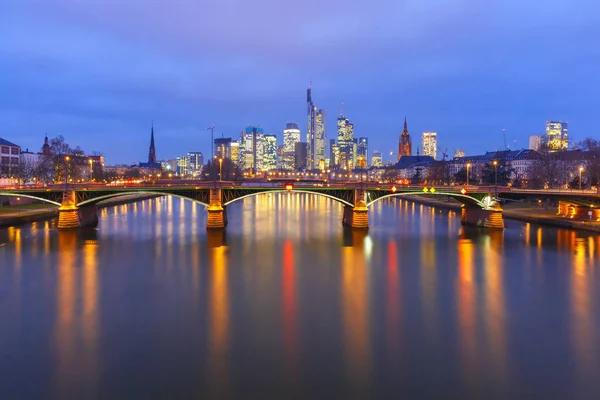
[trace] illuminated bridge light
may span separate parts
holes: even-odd
[[[285,189],[288,191],[289,191],[293,190],[294,186],[292,183],[289,183],[285,185]]]
[[[392,186],[391,190],[394,194],[397,190],[398,189],[394,186]]]
[[[462,188],[460,192],[461,192],[461,194],[465,195],[467,192],[465,188]]]

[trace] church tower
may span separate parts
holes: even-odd
[[[400,136],[399,142],[398,153],[398,162],[402,156],[412,156],[412,148],[410,135],[408,131],[407,126],[406,118],[405,116],[404,126],[403,130]]]
[[[148,160],[148,164],[155,164],[157,163],[156,159],[156,155],[154,137],[153,124],[152,122],[151,134],[151,138],[149,151]]]
[[[49,144],[49,140],[47,136],[47,134],[45,137],[44,144],[42,147],[42,154],[45,155],[50,155],[50,152],[51,148]]]

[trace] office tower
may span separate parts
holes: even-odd
[[[360,137],[358,141],[357,154],[358,157],[362,157],[365,163],[364,167],[368,166],[369,162],[368,157],[369,152],[368,151],[368,138],[366,137]]]
[[[540,151],[541,147],[544,142],[544,137],[541,135],[533,135],[529,137],[529,149],[531,150]]]
[[[383,166],[382,154],[381,153],[379,150],[373,150],[371,162],[371,166],[375,167],[379,167]]]
[[[231,159],[231,144],[232,142],[231,138],[218,138],[214,140],[215,156],[218,160],[220,158],[225,159]]]
[[[232,141],[230,144],[230,157],[233,164],[235,165],[239,164],[240,154],[240,143],[237,141]]]
[[[458,148],[455,150],[454,157],[455,158],[464,158],[465,156],[465,154],[464,149]]]
[[[263,143],[262,166],[262,170],[268,171],[273,170],[277,168],[277,140],[276,135],[266,134],[263,138]]]
[[[301,141],[301,132],[296,123],[287,123],[283,133],[284,144],[283,157],[281,164],[282,169],[290,170],[294,170],[295,160],[295,144]]]
[[[405,116],[404,126],[403,130],[400,136],[399,142],[398,155],[398,160],[404,155],[408,156],[412,156],[412,147],[410,135],[408,131],[407,126],[406,118]]]
[[[341,114],[338,118],[338,127],[337,136],[339,149],[338,164],[344,168],[351,170],[355,165],[356,153],[354,135],[354,126],[347,117]]]
[[[307,169],[311,170],[320,168],[324,168],[324,166],[326,155],[326,134],[325,119],[326,117],[325,110],[321,109],[317,111],[317,107],[312,103],[312,85],[310,85],[307,91],[307,135]]]
[[[278,170],[280,170],[284,169],[283,166],[285,155],[285,149],[284,145],[278,145],[277,148],[277,160],[276,165]],[[285,168],[288,169],[290,168]]]
[[[307,154],[308,148],[307,143],[303,142],[299,142],[295,144],[295,166],[294,164],[295,169],[305,169],[307,165]]]
[[[325,162],[326,156],[326,124],[325,126],[326,113],[324,109],[319,109],[316,114],[315,133],[315,157],[314,155],[315,162],[314,169],[318,169],[323,170],[326,168]]]
[[[189,152],[186,157],[187,158],[186,167],[186,175],[196,178],[199,177],[203,168],[204,161],[203,156],[201,152]]]
[[[421,144],[422,150],[422,155],[426,156],[430,156],[437,160],[437,132],[422,132],[422,140]]]
[[[568,149],[568,122],[552,121],[546,121],[546,143],[550,152],[562,151]]]
[[[330,166],[339,165],[339,145],[335,143],[335,139],[330,139],[330,152],[329,150],[330,156]]]
[[[180,176],[184,177],[188,175],[188,157],[186,156],[180,156],[182,157],[177,157],[177,174]]]
[[[243,144],[240,144],[240,156],[243,156],[242,168],[247,170],[252,169],[254,173],[262,169],[263,143],[264,131],[262,128],[249,126],[243,131],[241,137]]]

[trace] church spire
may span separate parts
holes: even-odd
[[[154,135],[153,126],[153,122],[152,120],[151,134],[151,138],[149,151],[148,162],[150,164],[156,164],[156,155],[155,146]]]
[[[404,123],[404,127],[403,131],[405,132],[409,131],[407,129],[407,124],[406,115],[405,118]]]

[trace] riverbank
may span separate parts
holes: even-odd
[[[569,219],[556,215],[556,210],[547,208],[540,207],[536,204],[515,203],[503,205],[503,218],[508,219],[548,226],[600,233],[600,222],[595,222],[578,221]],[[461,203],[453,199],[448,200],[435,199],[430,197],[418,196],[406,196],[405,199],[417,203],[454,211],[461,211]]]
[[[58,215],[58,207],[48,207],[44,204],[34,203],[15,206],[0,207],[0,228],[15,226],[56,218]],[[103,208],[118,205],[131,203],[161,196],[153,195],[141,194],[139,195],[128,195],[113,199],[108,199],[97,204],[97,208]]]

